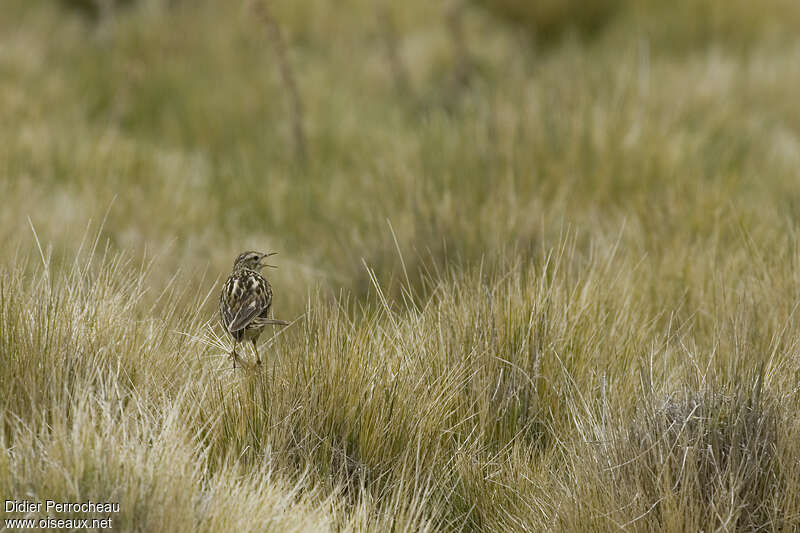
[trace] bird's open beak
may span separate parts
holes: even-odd
[[[273,268],[277,268],[277,266],[268,264],[263,261],[267,258],[278,254],[278,252],[271,252],[269,253],[262,254],[262,255],[259,261],[259,267],[261,268],[268,267]]]

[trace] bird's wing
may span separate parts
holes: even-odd
[[[228,327],[229,331],[234,332],[244,328],[257,316],[262,312],[264,308],[263,303],[257,295],[253,294],[254,295],[248,295],[241,304],[233,319]]]
[[[228,331],[233,332],[243,329],[256,317],[267,309],[271,303],[271,291],[265,279],[250,274],[230,278],[226,284],[221,296],[220,309],[224,325]]]
[[[223,288],[223,290],[220,295],[219,304],[219,310],[222,321],[222,324],[227,330],[234,319],[234,311],[230,304],[230,297],[229,288],[230,280]]]

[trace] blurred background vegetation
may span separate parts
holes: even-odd
[[[506,249],[529,249],[551,240],[568,227],[584,236],[617,233],[623,225],[646,227],[635,233],[639,254],[670,254],[671,248],[735,226],[719,226],[719,217],[750,218],[773,229],[794,213],[794,146],[799,117],[791,93],[798,76],[794,31],[800,18],[795,2],[771,0],[757,9],[745,1],[686,0],[669,4],[618,0],[518,2],[508,0],[440,3],[363,1],[269,2],[269,15],[279,32],[297,89],[293,96],[283,80],[275,42],[256,2],[102,1],[7,1],[3,18],[2,93],[3,196],[7,199],[2,238],[8,250],[30,242],[25,216],[29,216],[58,254],[71,249],[89,218],[96,221],[111,207],[105,229],[113,248],[159,255],[159,270],[169,273],[180,267],[223,272],[235,251],[245,247],[270,248],[283,253],[277,275],[289,298],[318,282],[362,294],[369,290],[362,257],[387,281],[400,272],[389,220],[414,278],[420,262],[493,258]],[[308,153],[299,158],[293,122],[300,122]],[[294,96],[302,103],[299,117],[291,101]]]

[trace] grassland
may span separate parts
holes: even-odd
[[[0,495],[5,499],[120,502],[116,531],[754,531],[787,532],[800,529],[800,117],[796,94],[800,83],[800,7],[789,1],[745,1],[597,2],[603,24],[584,29],[580,1],[539,12],[513,0],[466,3],[288,0],[268,4],[298,90],[287,89],[270,25],[251,3],[144,1],[93,22],[52,1],[6,0],[0,20],[0,199]],[[232,370],[216,315],[217,290],[236,253],[244,249],[277,250],[274,314],[293,325],[263,340],[264,369]],[[298,150],[295,121],[301,120],[304,154]]]

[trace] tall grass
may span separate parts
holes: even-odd
[[[758,9],[738,2],[723,13],[708,2],[713,30],[698,30],[689,3],[667,15],[655,3],[618,3],[591,39],[555,38],[543,49],[482,7],[465,3],[458,14],[458,42],[454,42],[451,6],[414,2],[391,6],[358,0],[342,6],[314,1],[269,3],[296,78],[296,95],[286,95],[270,42],[250,6],[233,9],[211,2],[141,2],[94,26],[52,2],[9,2],[0,28],[0,194],[0,355],[0,492],[5,499],[120,502],[115,528],[144,531],[521,531],[795,531],[800,525],[798,302],[798,125],[799,43],[790,30],[797,10]],[[275,316],[293,323],[262,338],[263,369],[249,363],[233,372],[215,310],[220,281],[241,249],[279,250],[277,270],[268,272],[275,290]],[[297,98],[304,109],[305,163],[296,158],[289,101]],[[470,83],[453,83],[468,52]]]

